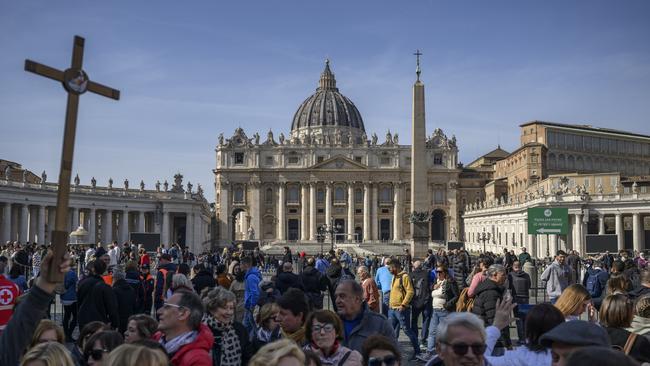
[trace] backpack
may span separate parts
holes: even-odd
[[[585,286],[592,298],[599,298],[602,293],[602,288],[600,282],[598,278],[598,273],[599,275],[600,271],[598,271],[588,275],[586,282],[586,286]]]
[[[415,280],[412,275],[412,279],[414,290],[414,295],[412,301],[412,305],[419,308],[425,306],[431,296],[428,284],[428,273],[426,271],[423,276],[421,276]]]
[[[456,304],[456,311],[458,312],[462,312],[471,311],[474,305],[474,301],[475,299],[471,297],[469,297],[468,292],[469,288],[464,288],[460,293],[459,297]]]

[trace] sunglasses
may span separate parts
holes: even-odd
[[[93,360],[98,361],[102,360],[103,356],[104,353],[108,353],[109,351],[110,350],[102,349],[94,349],[90,351],[88,355],[88,358],[92,358]]]
[[[463,356],[467,354],[470,347],[472,350],[473,354],[479,356],[484,354],[486,350],[487,346],[484,344],[475,344],[469,345],[460,343],[458,344],[452,344],[445,342],[440,343],[450,346],[455,354],[459,356]]]
[[[386,357],[380,358],[372,357],[368,359],[368,366],[379,366],[384,365],[389,366],[393,366],[397,363],[398,359],[393,355],[387,355]]]

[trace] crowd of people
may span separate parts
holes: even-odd
[[[576,252],[558,251],[554,257],[539,261],[524,250],[517,254],[509,249],[498,255],[491,253],[470,254],[464,249],[429,251],[425,257],[413,258],[407,250],[400,257],[360,256],[341,250],[311,256],[284,248],[284,255],[272,256],[257,249],[249,251],[233,247],[196,255],[178,245],[157,248],[154,253],[132,243],[112,243],[106,247],[100,244],[86,249],[70,248],[59,268],[64,282],[51,282],[45,275],[52,265],[52,252],[44,245],[8,243],[0,248],[0,365],[59,366],[96,365],[180,366],[195,365],[241,366],[340,365],[388,366],[415,363],[437,366],[474,365],[634,365],[650,362],[650,273],[643,253],[608,253],[582,257]],[[54,302],[62,305],[62,316],[56,316]],[[397,342],[402,330],[409,342]]]

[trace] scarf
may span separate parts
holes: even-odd
[[[220,357],[219,361],[219,365],[224,366],[240,366],[242,362],[241,355],[241,346],[239,338],[232,322],[228,323],[223,323],[219,321],[211,314],[205,314],[203,318],[203,323],[207,325],[212,331],[215,337],[213,347],[213,357]]]
[[[268,343],[270,342],[274,332],[270,330],[267,330],[262,327],[259,327],[256,333],[257,337],[258,340],[264,343]]]
[[[182,334],[168,341],[163,337],[161,337],[159,342],[165,349],[167,354],[172,355],[178,351],[182,347],[190,343],[194,342],[197,337],[198,333],[197,331],[191,331]]]
[[[290,339],[296,343],[297,345],[302,346],[305,342],[305,329],[306,328],[302,327],[300,329],[293,333],[290,334],[286,333],[283,329],[282,332],[283,338],[287,338]]]

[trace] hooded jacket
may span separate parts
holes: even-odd
[[[92,275],[84,279],[79,282],[77,291],[79,308],[78,313],[78,323],[81,328],[90,322],[97,320],[111,324],[113,328],[119,328],[119,317],[117,300],[112,288],[106,284],[100,276]]]
[[[497,300],[502,298],[505,290],[504,287],[499,285],[494,281],[488,278],[488,279],[482,282],[477,286],[475,299],[473,309],[472,307],[472,312],[484,320],[486,325],[492,325],[496,311],[496,304]]]
[[[551,298],[555,298],[559,297],[563,290],[568,286],[568,282],[570,277],[570,268],[565,265],[560,265],[556,260],[549,265],[544,271],[541,276],[541,280],[546,282],[546,289],[547,293]]]
[[[211,329],[204,324],[201,324],[195,340],[183,346],[173,354],[169,355],[172,366],[212,366],[212,359],[209,353],[214,342],[214,338]],[[160,331],[153,335],[154,340],[159,342],[163,335]]]
[[[259,285],[262,279],[262,276],[257,267],[251,267],[247,272],[245,276],[245,288],[244,305],[246,309],[252,310],[257,303],[260,295]]]

